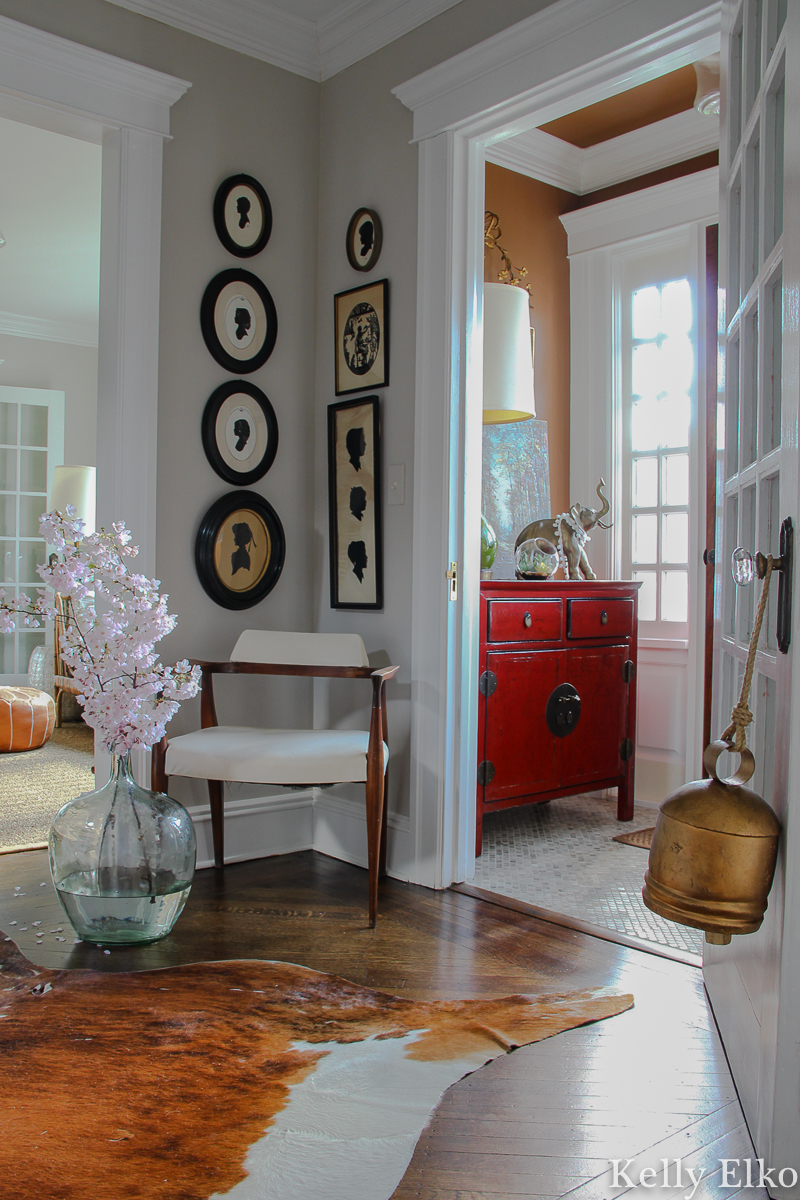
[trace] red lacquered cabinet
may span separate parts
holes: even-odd
[[[618,788],[617,817],[624,822],[633,818],[637,640],[637,583],[621,581],[502,581],[481,583],[477,825],[476,854],[481,854],[483,816],[486,812],[607,787]]]

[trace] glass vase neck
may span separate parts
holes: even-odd
[[[133,779],[133,773],[131,761],[131,751],[129,749],[121,752],[111,751],[110,780],[116,780],[128,778]]]

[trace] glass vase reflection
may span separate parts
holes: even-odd
[[[518,579],[549,579],[554,575],[559,565],[557,548],[544,538],[530,538],[522,543],[515,549],[515,574]]]
[[[151,942],[166,936],[174,926],[188,898],[195,868],[196,840],[192,820],[181,804],[163,794],[141,788],[133,778],[129,754],[112,756],[111,776],[103,788],[68,801],[55,816],[49,835],[50,868],[57,894],[77,934],[84,941],[107,945]]]

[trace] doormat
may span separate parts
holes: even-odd
[[[125,974],[35,968],[0,934],[0,1105],[5,1133],[0,1141],[0,1171],[14,1200],[87,1200],[386,1200],[399,1184],[432,1111],[448,1086],[506,1051],[630,1009],[634,998],[600,989],[555,995],[516,995],[493,999],[422,1002],[392,996],[296,965],[264,961],[215,962]]]
[[[656,827],[651,827],[627,833],[616,835],[611,839],[622,844],[643,848],[649,850],[651,846],[652,837]]]

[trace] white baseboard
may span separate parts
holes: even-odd
[[[312,849],[349,863],[367,868],[366,828],[364,803],[314,788],[275,796],[225,800],[225,862],[231,863]],[[408,818],[390,815],[388,821],[387,863],[389,874],[396,878],[408,880],[411,863],[409,825]],[[213,847],[209,804],[188,807],[197,834],[197,870],[213,866]]]

